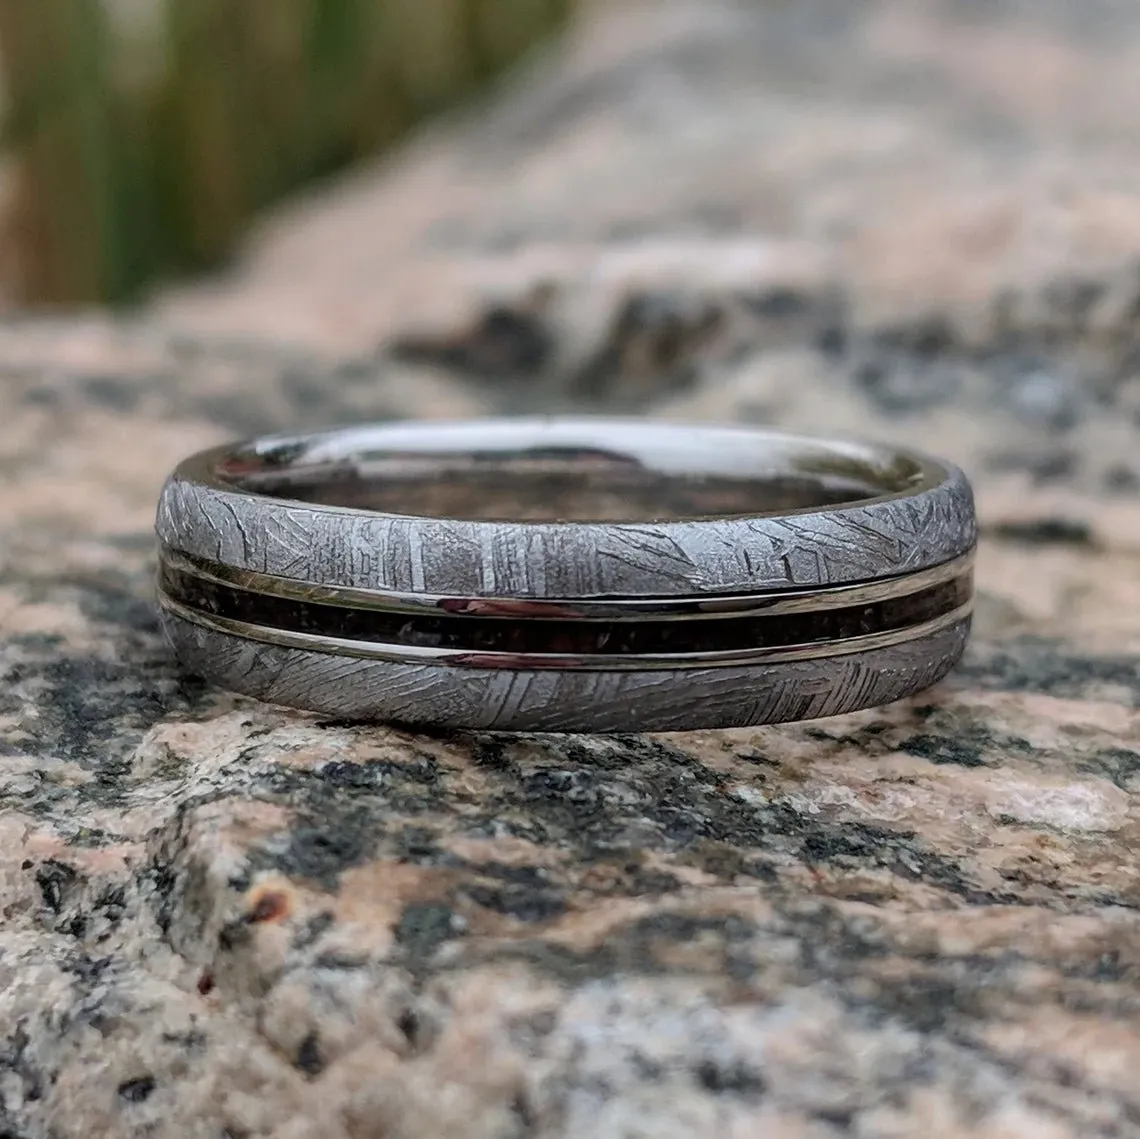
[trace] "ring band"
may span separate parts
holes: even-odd
[[[970,484],[956,467],[910,451],[752,430],[611,420],[521,419],[380,425],[261,439],[199,453],[179,465],[163,488],[158,511],[158,597],[166,634],[188,668],[225,687],[275,703],[343,717],[482,729],[582,731],[677,730],[809,719],[885,703],[919,691],[942,677],[962,654],[970,624],[975,519]]]

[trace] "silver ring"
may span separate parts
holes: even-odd
[[[906,450],[743,429],[624,421],[556,418],[378,425],[256,440],[203,452],[180,464],[165,483],[158,509],[158,597],[166,634],[187,667],[222,686],[269,702],[343,717],[480,729],[572,731],[682,730],[810,719],[890,702],[934,684],[958,661],[969,633],[976,526],[970,484],[955,466]]]

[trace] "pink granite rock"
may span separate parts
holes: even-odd
[[[824,1],[596,4],[575,42],[480,113],[419,140],[404,157],[271,221],[231,279],[180,290],[134,320],[17,321],[0,329],[6,416],[0,426],[0,1134],[25,1139],[449,1139],[839,1139],[1105,1139],[1140,1135],[1140,578],[1139,210],[1134,89],[1140,75],[1140,16],[1110,1],[987,4]],[[438,736],[320,720],[223,695],[180,673],[158,635],[150,597],[152,507],[164,472],[180,454],[229,435],[372,416],[445,415],[570,406],[762,421],[912,441],[960,460],[976,479],[983,526],[977,637],[960,670],[919,700],[815,724],[664,737]]]

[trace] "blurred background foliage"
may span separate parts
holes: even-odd
[[[63,304],[130,301],[158,277],[216,266],[231,251],[253,213],[292,191],[383,148],[424,117],[464,99],[561,24],[573,0],[0,0],[0,81],[4,93],[4,188],[3,287],[17,303]]]

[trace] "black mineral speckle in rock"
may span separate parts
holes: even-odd
[[[439,946],[461,933],[462,928],[450,906],[442,903],[414,902],[405,906],[395,931],[396,939],[412,962],[424,963],[432,957]]]
[[[66,897],[80,880],[78,873],[69,865],[54,859],[47,859],[36,868],[35,877],[44,905],[58,915],[64,907]]]
[[[118,1086],[118,1095],[128,1103],[137,1104],[146,1101],[154,1091],[156,1086],[155,1079],[150,1075],[145,1075],[125,1081]]]
[[[440,364],[475,376],[496,380],[539,373],[547,366],[555,347],[554,338],[539,314],[505,306],[494,306],[485,311],[471,326],[458,334],[444,339],[404,335],[393,342],[391,350],[394,357],[408,362]]]
[[[969,767],[985,766],[986,762],[980,744],[973,740],[959,738],[953,735],[916,734],[903,742],[899,748],[907,754],[928,759],[937,764],[953,764]]]
[[[1082,520],[1054,517],[1023,521],[1011,521],[1000,524],[993,528],[993,533],[1002,539],[1029,545],[1057,545],[1087,547],[1095,545],[1093,532],[1089,524]]]
[[[305,1036],[300,1045],[294,1062],[296,1067],[310,1076],[318,1075],[325,1069],[325,1061],[321,1051],[319,1039],[315,1033],[311,1032]]]
[[[753,1068],[739,1061],[723,1063],[708,1059],[699,1062],[694,1069],[694,1075],[699,1085],[709,1091],[718,1094],[726,1094],[752,1098],[761,1096],[767,1091],[767,1085],[760,1073]]]

